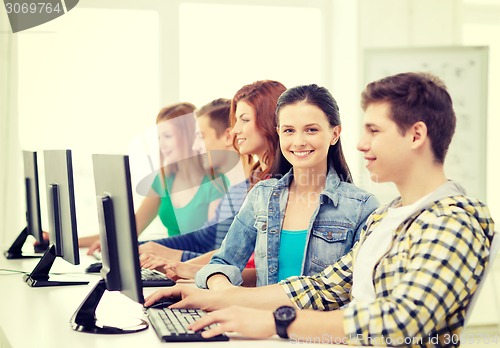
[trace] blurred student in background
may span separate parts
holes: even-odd
[[[220,115],[225,112],[228,127],[219,133],[223,137],[229,134],[231,147],[238,150],[246,173],[246,179],[239,183],[231,186],[228,193],[223,199],[216,212],[215,217],[206,227],[188,235],[154,241],[141,245],[139,249],[141,256],[141,267],[154,268],[164,271],[163,267],[168,260],[180,260],[185,261],[197,257],[193,261],[197,264],[203,264],[208,262],[214,250],[219,247],[227,232],[236,214],[239,210],[248,192],[249,188],[268,175],[270,167],[273,163],[275,150],[278,145],[278,137],[275,130],[276,126],[274,112],[274,107],[281,93],[287,89],[278,81],[262,80],[244,86],[237,92],[227,107],[213,109],[209,107],[199,109],[198,116],[200,131],[208,138],[204,145],[209,153],[217,149],[213,144],[227,145],[226,141],[218,142],[210,140],[211,131],[206,127],[214,124],[214,117],[216,113],[219,120],[224,118]]]
[[[194,105],[187,103],[178,103],[161,109],[156,120],[158,136],[160,163],[161,167],[152,184],[147,195],[142,202],[136,213],[136,222],[138,235],[142,233],[157,215],[165,227],[169,236],[174,236],[189,233],[198,229],[214,216],[216,207],[225,193],[224,188],[227,184],[227,179],[222,176],[223,185],[217,184],[203,166],[200,156],[193,150],[196,128],[196,121],[193,113],[195,109]],[[88,253],[92,254],[95,250],[100,250],[100,243],[97,236],[79,238],[80,247],[89,247]]]

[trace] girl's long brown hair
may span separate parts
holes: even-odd
[[[264,138],[266,149],[260,161],[267,165],[266,169],[262,170],[259,162],[254,163],[251,169],[250,180],[251,187],[260,180],[269,178],[269,174],[275,157],[275,152],[279,145],[278,135],[276,129],[276,118],[275,113],[277,102],[279,97],[287,88],[279,82],[270,80],[261,80],[244,86],[236,92],[231,102],[230,117],[232,127],[234,127],[236,120],[236,104],[240,101],[244,101],[254,109],[256,117],[256,127]],[[253,159],[251,155],[246,155],[244,158],[248,164],[253,164]],[[239,147],[234,143],[235,149]]]

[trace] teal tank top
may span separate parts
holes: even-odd
[[[307,230],[298,230],[294,231],[286,230],[282,230],[280,238],[280,243],[278,265],[278,282],[291,276],[297,276],[301,274],[302,265],[307,234]]]

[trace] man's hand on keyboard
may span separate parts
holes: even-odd
[[[167,275],[167,277],[175,281],[182,279],[193,280],[196,274],[203,266],[203,265],[186,262],[166,260],[162,271]]]
[[[177,285],[159,290],[145,298],[144,307],[150,307],[155,303],[164,299],[177,298],[175,299],[181,299],[170,307],[172,308],[198,308],[206,311],[210,311],[224,307],[224,296],[222,292],[202,289],[187,285],[183,285],[177,284]]]
[[[165,273],[165,269],[164,268],[165,264],[169,261],[161,257],[155,255],[144,253],[142,254],[141,254],[139,258],[140,260],[140,264],[141,268],[143,268],[160,271],[160,272]]]
[[[205,315],[194,323],[188,327],[194,331],[198,331],[207,326],[217,323],[219,326],[214,326],[202,332],[202,337],[209,338],[227,332],[235,332],[249,338],[268,338],[276,333],[274,318],[272,311],[248,308],[239,306],[232,306],[209,313]]]
[[[159,244],[155,242],[147,242],[140,245],[139,248],[139,255],[147,254],[152,255],[166,259],[171,260],[181,260],[182,256],[182,250],[172,249]]]
[[[100,241],[96,241],[90,246],[87,253],[88,255],[92,255],[96,252],[100,252],[101,250],[101,245]]]

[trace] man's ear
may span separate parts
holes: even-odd
[[[229,127],[224,131],[223,135],[224,139],[224,143],[226,147],[233,147],[233,144],[234,136],[235,135],[231,134],[231,128]]]
[[[427,127],[425,123],[421,121],[418,121],[410,127],[410,128],[406,131],[411,133],[412,139],[412,146],[413,148],[417,148],[421,146],[425,143],[428,138],[427,135]]]

